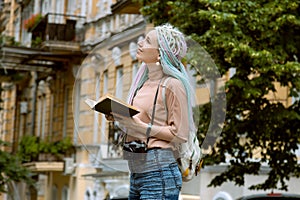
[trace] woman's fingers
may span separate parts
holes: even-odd
[[[110,121],[114,121],[115,120],[113,115],[112,114],[108,115],[106,113],[105,118],[106,116],[106,120]]]

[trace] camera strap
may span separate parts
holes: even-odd
[[[147,143],[146,141],[147,146],[150,138],[150,132],[154,121],[155,111],[157,98],[158,96],[159,88],[163,78],[162,78],[159,83],[158,85],[154,99],[153,108],[152,112],[151,121],[148,125],[148,127],[146,131]]]

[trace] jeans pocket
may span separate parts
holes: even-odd
[[[177,162],[175,163],[171,163],[169,166],[171,172],[173,176],[175,184],[178,190],[181,190],[182,186],[182,178],[180,170],[178,166]]]

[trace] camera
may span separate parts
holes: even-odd
[[[135,141],[125,142],[123,145],[123,158],[127,160],[132,159],[144,159],[145,155],[146,152],[147,154],[147,144],[145,142],[137,140],[133,140]],[[140,153],[142,154],[137,154]]]

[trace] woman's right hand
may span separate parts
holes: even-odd
[[[111,122],[115,121],[113,115],[111,114],[107,115],[107,113],[105,116],[106,120],[111,121]]]

